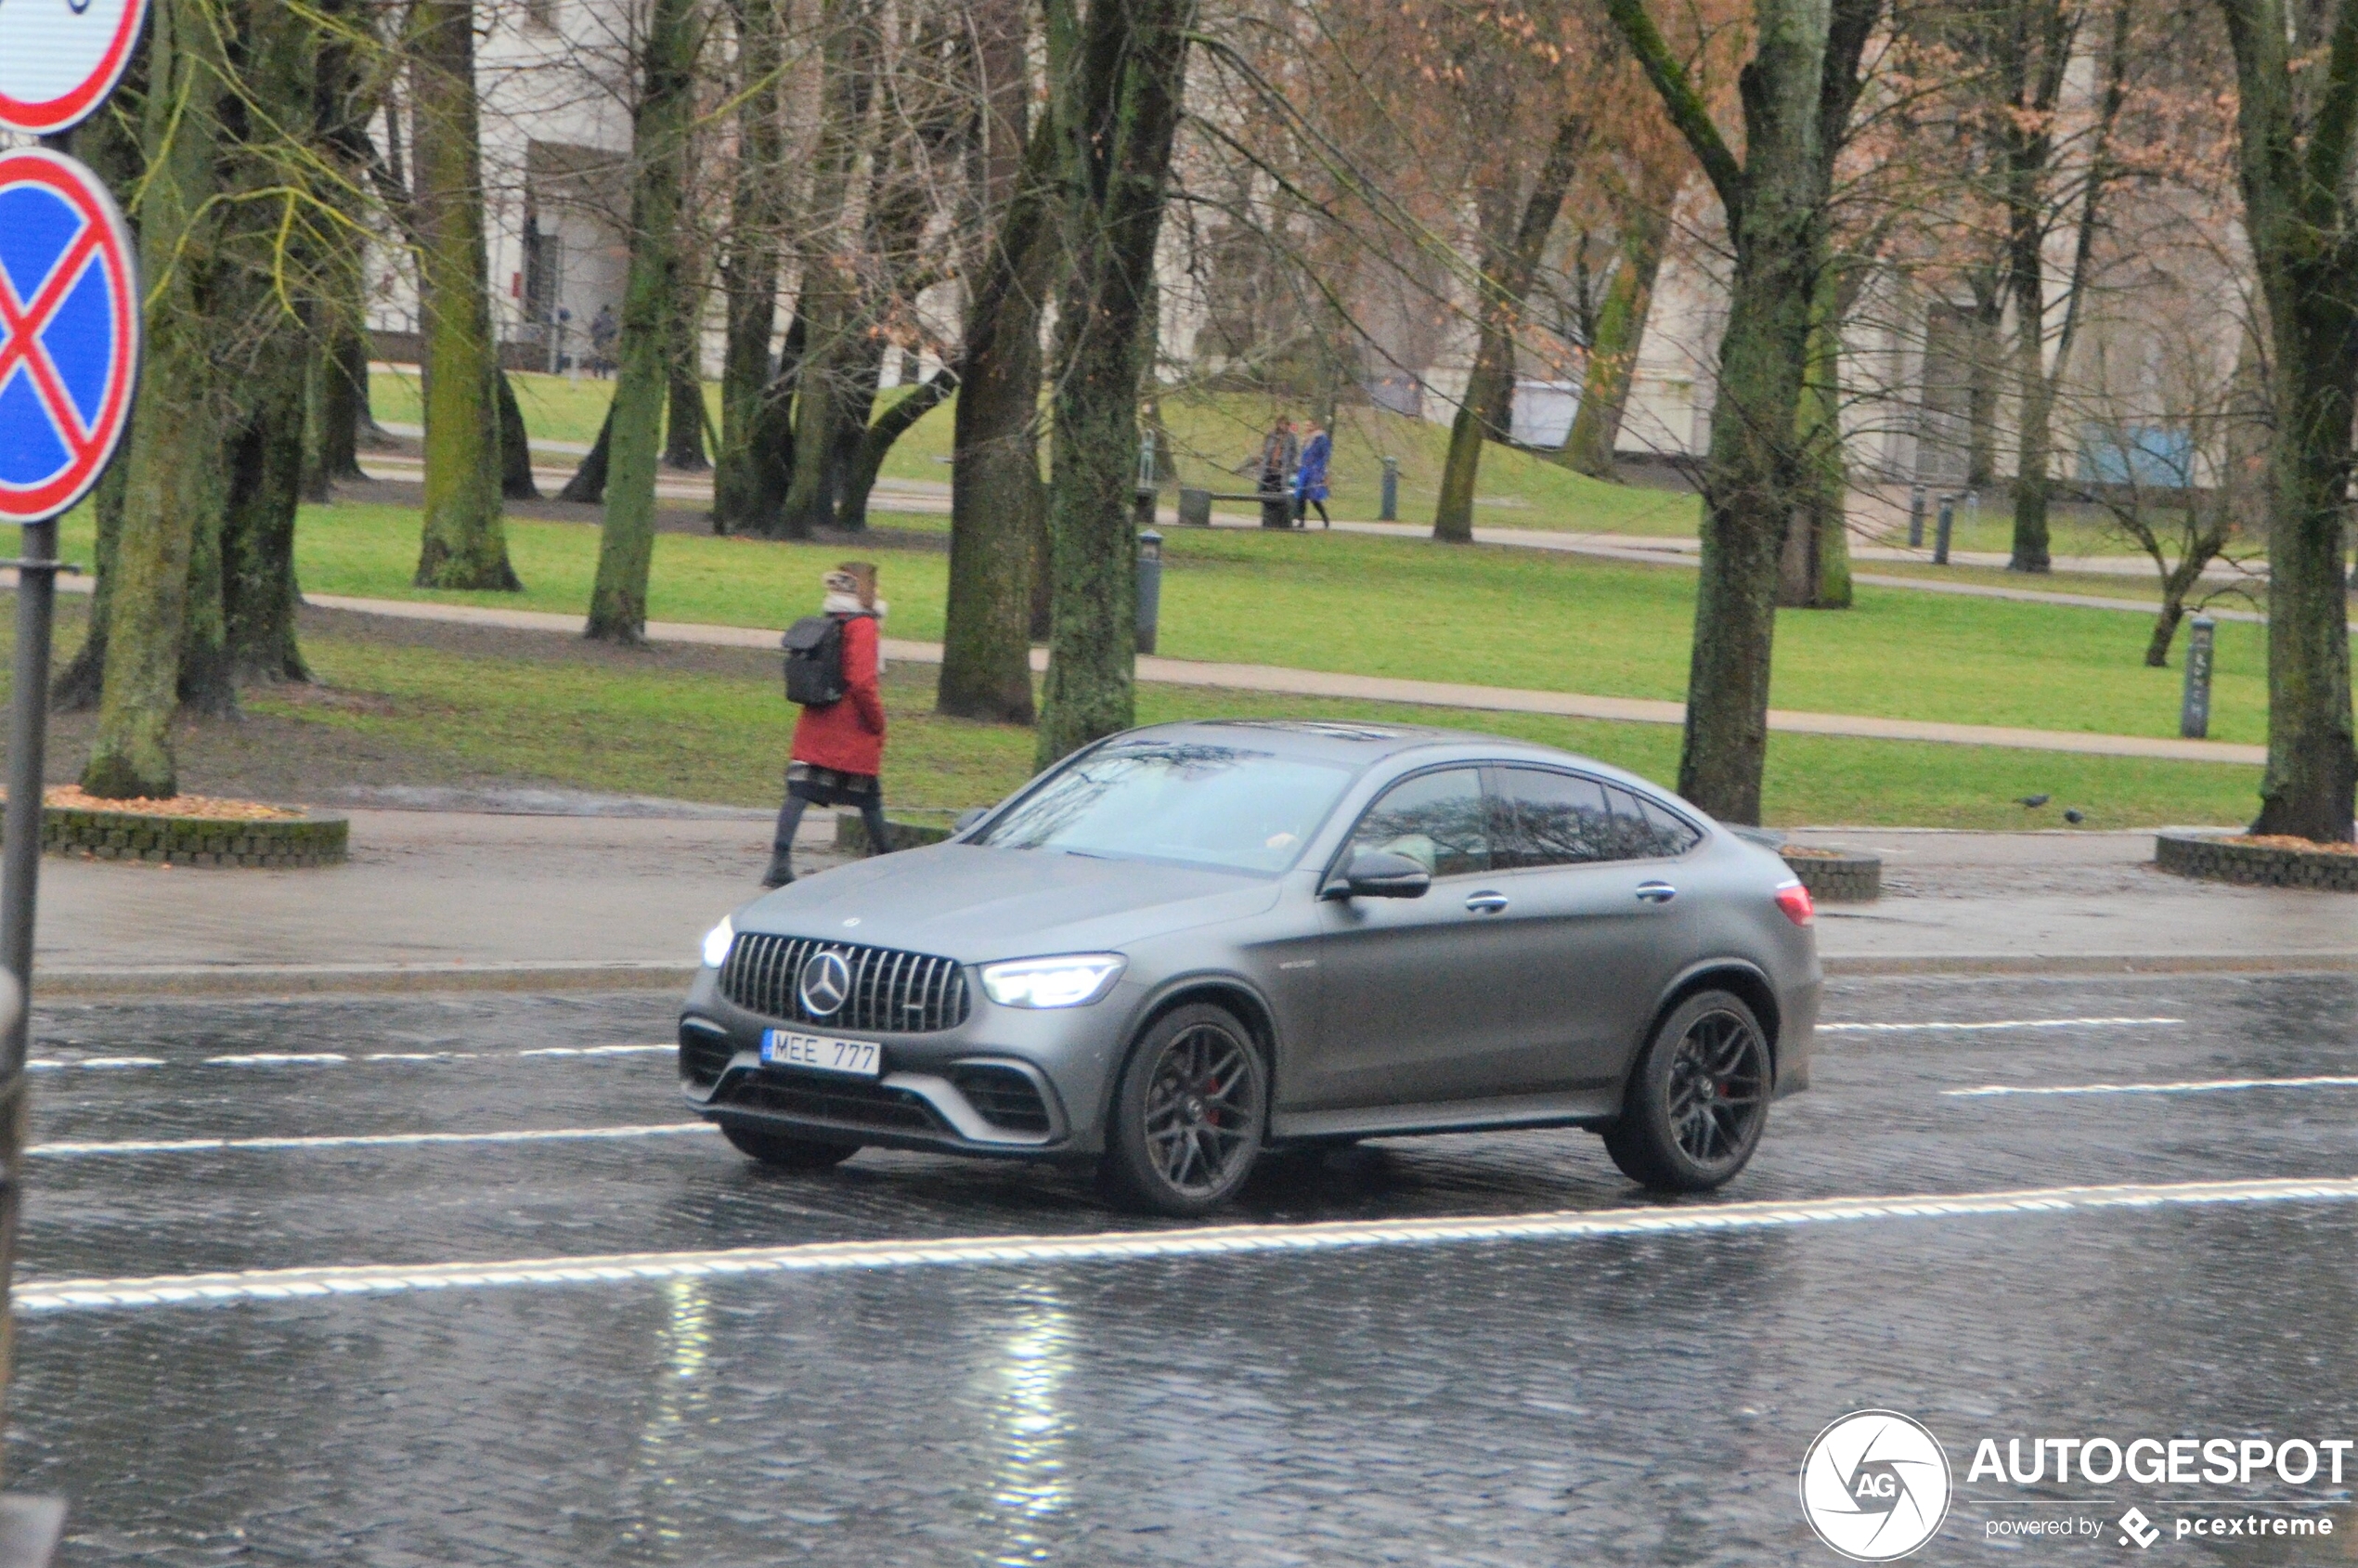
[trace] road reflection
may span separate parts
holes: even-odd
[[[1073,1366],[1071,1321],[1053,1286],[1043,1281],[1026,1284],[1014,1303],[1011,1320],[996,1342],[997,1359],[980,1371],[979,1400],[996,1464],[990,1497],[1003,1536],[990,1561],[1004,1564],[1030,1564],[1048,1556],[1050,1542],[1043,1528],[1068,1510],[1071,1503],[1067,1451],[1071,1421],[1061,1397]]]

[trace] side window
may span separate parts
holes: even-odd
[[[1700,840],[1700,832],[1653,802],[1619,788],[1609,789],[1623,852],[1614,858],[1668,858],[1683,854]]]
[[[1512,828],[1499,847],[1498,865],[1506,869],[1598,862],[1624,858],[1616,849],[1621,831],[1610,810],[1604,786],[1593,779],[1538,768],[1509,767],[1498,770],[1506,792]]]
[[[1406,780],[1383,795],[1363,817],[1353,834],[1352,852],[1368,849],[1405,855],[1426,867],[1436,877],[1488,871],[1492,864],[1488,814],[1478,769],[1447,769]]]

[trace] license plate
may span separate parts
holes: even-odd
[[[880,1075],[880,1048],[877,1043],[772,1029],[763,1031],[760,1055],[764,1064],[870,1078]]]

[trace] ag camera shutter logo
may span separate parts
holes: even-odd
[[[1951,1500],[1952,1478],[1944,1449],[1929,1430],[1911,1418],[1889,1410],[1869,1409],[1845,1416],[1826,1427],[1810,1445],[1800,1473],[1800,1500],[1804,1515],[1821,1541],[1843,1557],[1861,1562],[1884,1562],[1905,1557],[1932,1538],[1944,1521]]]

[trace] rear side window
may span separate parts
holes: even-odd
[[[1419,775],[1394,785],[1369,809],[1354,832],[1351,851],[1374,850],[1406,855],[1437,877],[1482,872],[1492,868],[1491,823],[1478,770],[1465,767]]]
[[[1623,858],[1668,858],[1683,854],[1700,841],[1700,832],[1650,799],[1618,788],[1610,788],[1615,818],[1626,823],[1623,837],[1628,848]]]
[[[1496,862],[1502,869],[1674,857],[1683,853],[1700,840],[1699,832],[1667,810],[1630,791],[1584,776],[1545,769],[1509,766],[1498,771],[1506,798]]]

